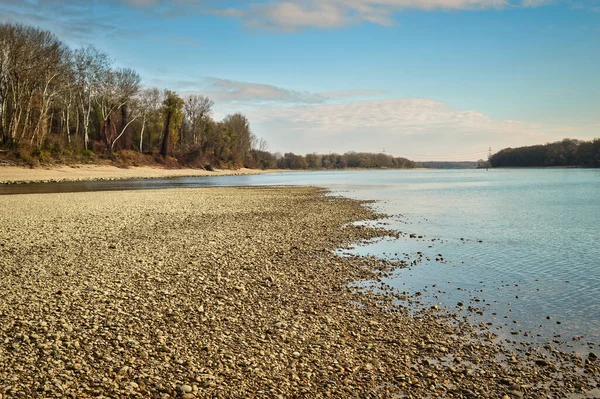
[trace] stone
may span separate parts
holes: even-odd
[[[179,386],[179,390],[183,393],[191,393],[193,390],[192,386],[186,384]]]

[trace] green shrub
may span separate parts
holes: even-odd
[[[86,149],[81,152],[81,155],[84,160],[90,162],[96,159],[96,155],[92,150]]]
[[[40,163],[44,164],[51,163],[53,159],[52,154],[50,151],[46,150],[40,150],[37,152],[37,156],[40,162]]]

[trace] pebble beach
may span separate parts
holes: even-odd
[[[486,327],[472,326],[435,308],[412,312],[400,293],[386,290],[360,289],[360,281],[376,281],[400,265],[378,258],[336,255],[335,250],[363,241],[396,233],[352,223],[379,218],[364,202],[329,196],[321,189],[290,187],[248,188],[235,187],[0,196],[0,398],[388,398],[600,398],[600,364],[596,352],[580,356],[551,349],[520,351],[497,343]]]
[[[34,168],[29,168],[18,166],[8,166],[0,165],[0,184],[46,183],[70,181],[95,181],[141,179],[171,178],[184,177],[230,176],[248,175],[279,172],[282,170],[274,170],[267,171],[243,168],[234,170],[222,169],[209,170],[188,168],[172,169],[154,166],[135,166],[124,168],[111,165],[87,164],[78,164],[74,165],[56,165]]]

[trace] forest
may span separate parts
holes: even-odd
[[[356,153],[299,156],[292,153],[280,154],[267,152],[267,142],[252,133],[249,119],[241,113],[235,113],[215,121],[212,113],[214,102],[208,97],[198,94],[182,96],[171,90],[144,86],[140,76],[134,69],[115,67],[109,55],[92,46],[72,49],[51,32],[22,24],[2,23],[0,29],[0,161],[35,166],[41,164],[110,162],[120,166],[139,165],[159,163],[172,167],[229,168],[246,167],[250,168],[323,169],[352,167],[369,168],[414,168],[414,162],[384,154]]]
[[[109,55],[92,46],[71,49],[51,32],[19,24],[5,23],[0,25],[0,146],[8,160],[12,157],[27,164],[62,162],[96,162],[103,158],[123,163],[159,163],[195,166],[210,165],[235,167],[245,165],[254,166],[257,162],[252,151],[266,144],[251,133],[248,119],[241,113],[229,115],[217,122],[210,116],[214,102],[202,95],[189,95],[183,98],[173,91],[143,86],[139,74],[131,68],[114,67]]]
[[[356,168],[398,168],[402,169],[415,167],[415,162],[402,157],[394,157],[388,154],[378,153],[352,152],[348,152],[343,154],[308,154],[304,156],[286,153],[281,157],[277,157],[273,159],[279,169],[333,169]]]
[[[589,167],[600,167],[600,139],[595,139],[591,141],[584,141],[573,139],[564,139],[561,141],[547,144],[504,149],[492,155],[489,160],[492,167]]]

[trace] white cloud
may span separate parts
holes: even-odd
[[[510,7],[536,7],[548,4],[551,0],[518,0],[514,1],[506,0],[278,0],[267,3],[259,2],[248,2],[246,6],[213,10],[217,14],[242,19],[250,26],[288,30],[296,30],[306,28],[337,28],[364,22],[368,22],[380,25],[391,25],[394,21],[394,14],[406,10],[465,10],[502,9]]]
[[[388,153],[417,160],[474,160],[486,157],[488,146],[496,150],[510,146],[530,145],[560,140],[565,137],[591,139],[598,126],[552,126],[521,121],[496,119],[476,110],[456,108],[438,100],[426,98],[408,98],[364,100],[372,96],[378,96],[388,93],[381,90],[353,89],[319,93],[299,92],[271,85],[212,78],[203,80],[204,90],[193,90],[215,100],[215,118],[219,119],[229,113],[241,111],[251,119],[254,133],[266,139],[273,151],[304,153],[315,152],[380,151],[385,147]]]
[[[346,9],[336,4],[330,4],[326,2],[315,2],[311,4],[302,4],[290,1],[286,1],[263,6],[256,5],[251,7],[251,11],[243,16],[251,25],[262,27],[271,27],[275,28],[282,27],[286,29],[294,30],[308,26],[320,28],[326,28],[339,27],[350,24],[352,20],[347,14]]]
[[[215,78],[207,78],[202,80],[201,86],[204,86],[204,94],[217,101],[221,101],[231,103],[238,103],[243,102],[255,104],[265,103],[294,104],[309,104],[322,103],[326,101],[326,97],[313,93],[290,90],[266,84],[254,83]]]
[[[93,2],[85,0],[39,0],[32,2],[27,2],[20,0],[0,0],[0,22],[17,22],[34,26],[51,31],[70,44],[81,45],[89,44],[99,35],[111,37],[129,36],[135,34],[129,25],[122,23],[122,17],[119,13],[112,10],[100,16],[93,13]]]
[[[558,0],[265,0],[234,0],[226,2],[219,0],[106,0],[102,2],[98,0],[34,0],[28,3],[21,0],[2,0],[0,4],[0,8],[11,7],[13,12],[18,11],[38,16],[53,16],[60,19],[66,14],[83,18],[93,14],[95,5],[102,3],[112,5],[117,16],[118,6],[128,7],[151,16],[162,18],[188,16],[192,14],[212,13],[220,16],[240,19],[248,26],[287,31],[294,31],[307,28],[332,29],[367,22],[385,26],[394,24],[396,13],[406,10],[466,10],[499,9],[518,7],[538,7]],[[596,0],[569,0],[573,7],[590,7],[587,3]],[[101,18],[105,25],[110,19],[105,16]]]
[[[149,83],[160,86],[168,85],[184,94],[202,94],[224,104],[237,106],[242,105],[250,107],[267,104],[279,106],[323,104],[330,102],[340,102],[379,96],[388,92],[384,90],[353,89],[315,93],[304,91],[298,91],[267,84],[250,82],[245,82],[211,77],[196,80],[192,79],[164,82],[160,79]]]
[[[496,149],[512,146],[537,144],[561,139],[566,131],[549,129],[543,125],[510,120],[497,120],[478,111],[456,109],[442,102],[425,98],[407,98],[402,99],[362,101],[345,104],[324,104],[307,106],[256,108],[245,111],[252,122],[254,132],[268,141],[272,150],[285,152],[292,150],[297,153],[319,152],[380,151],[384,148],[390,153],[418,160],[436,159],[441,160],[474,160],[485,157],[488,147]],[[581,128],[569,131],[581,135]]]

